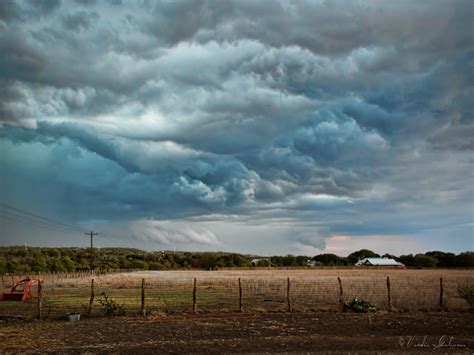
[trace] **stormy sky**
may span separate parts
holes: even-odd
[[[265,254],[315,254],[328,252],[344,255],[361,248],[397,254],[432,250],[461,251],[474,249],[474,88],[474,6],[472,1],[186,1],[2,0],[0,4],[0,203],[84,229],[99,231],[98,245],[132,246],[150,250],[220,250]],[[0,218],[0,244],[85,246],[88,241],[84,234],[47,229],[13,219]]]

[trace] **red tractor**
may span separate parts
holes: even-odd
[[[4,293],[0,298],[1,301],[28,301],[34,297],[31,294],[31,289],[33,285],[38,285],[40,280],[31,279],[28,277],[21,280],[17,280],[12,287],[10,293]]]

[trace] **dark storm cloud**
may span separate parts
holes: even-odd
[[[51,205],[56,214],[85,222],[94,219],[142,221],[130,227],[134,234],[140,229],[148,240],[175,240],[216,241],[212,230],[156,224],[145,219],[205,218],[219,214],[215,223],[245,223],[256,234],[259,225],[274,226],[268,221],[277,218],[279,239],[300,245],[321,247],[331,233],[425,234],[428,225],[450,210],[445,222],[455,228],[469,222],[472,198],[473,100],[473,7],[471,1],[398,2],[394,3],[321,1],[178,1],[105,2],[101,1],[0,1],[0,140],[10,155],[22,154],[16,163],[3,156],[2,163],[10,171],[1,173],[10,185],[8,199],[28,202],[28,197],[16,198],[30,181],[47,181],[43,192],[33,193],[31,200],[43,200],[48,190],[54,198]],[[29,153],[46,164],[35,166],[35,177],[31,176]],[[100,172],[90,177],[89,170]]]

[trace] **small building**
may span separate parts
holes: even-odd
[[[308,261],[307,259],[307,266],[310,267],[315,267],[317,264],[318,263],[314,260],[309,259]]]
[[[267,258],[261,258],[257,259],[252,259],[251,261],[251,265],[254,266],[271,266],[271,260]]]
[[[403,268],[405,267],[405,265],[393,259],[389,258],[363,258],[358,261],[355,265],[357,266],[378,267]]]

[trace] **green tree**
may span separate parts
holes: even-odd
[[[0,275],[7,273],[7,260],[4,256],[0,257]]]
[[[43,272],[47,270],[47,264],[46,260],[43,256],[37,255],[31,259],[30,264],[31,270],[35,272]]]
[[[458,267],[474,267],[474,252],[463,252],[465,253],[461,253],[455,257],[455,265]]]
[[[217,264],[217,258],[215,254],[213,253],[201,253],[199,256],[201,268],[207,270],[211,270],[216,268]]]
[[[146,270],[148,269],[148,265],[146,261],[142,260],[141,260],[134,259],[130,261],[130,268],[135,269]]]
[[[256,264],[257,267],[267,267],[271,266],[271,263],[269,259],[260,259]]]
[[[413,261],[413,266],[416,267],[420,267],[431,268],[436,267],[437,260],[433,257],[423,254],[416,254]]]
[[[368,249],[362,249],[348,255],[347,260],[348,260],[350,264],[354,265],[358,260],[365,258],[373,258],[380,257],[380,255]]]
[[[48,259],[47,260],[47,267],[50,272],[62,272],[66,271],[64,267],[64,266],[59,258],[50,258]]]
[[[334,266],[343,265],[343,259],[338,256],[334,254],[326,253],[328,254],[321,254],[314,257],[313,260],[314,260],[327,266]]]
[[[58,249],[54,248],[53,249],[49,249],[48,253],[48,257],[49,256],[53,258],[59,258],[61,255],[60,251]]]
[[[15,273],[19,271],[20,271],[20,263],[15,259],[8,259],[7,262],[6,268],[8,273]]]
[[[61,258],[61,262],[64,268],[67,272],[71,272],[75,270],[75,264],[73,260],[68,256],[62,256]]]
[[[439,251],[431,251],[424,254],[431,257],[437,259],[437,267],[443,267],[441,268],[450,267],[454,267],[456,262],[456,255],[452,253]]]

